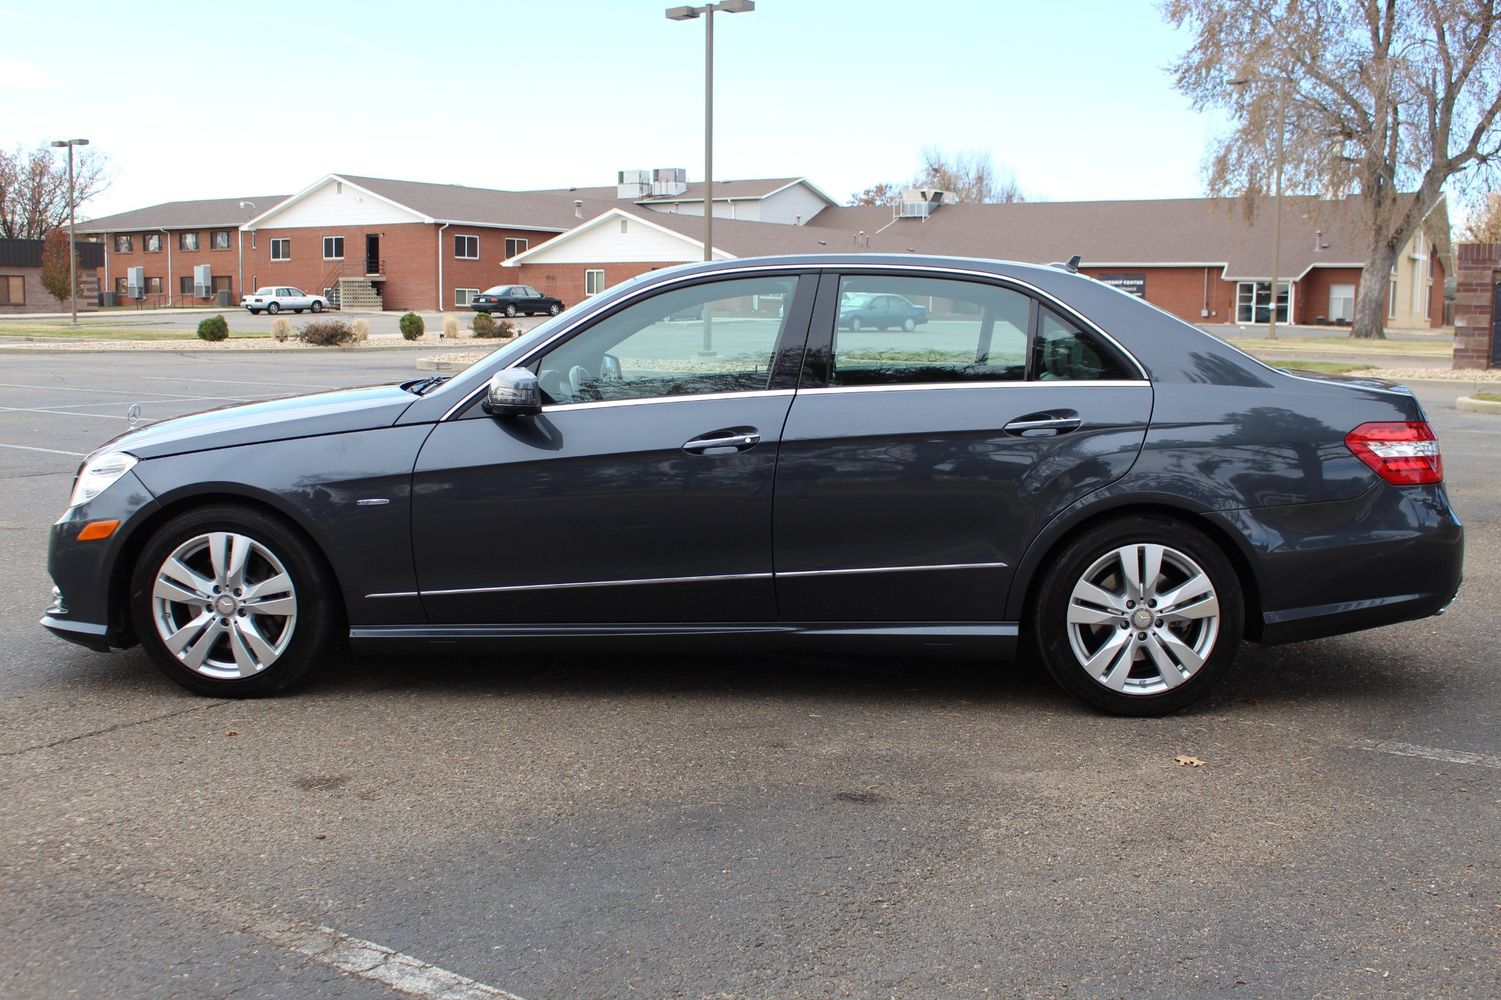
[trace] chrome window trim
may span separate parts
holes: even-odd
[[[1008,564],[1004,562],[971,562],[973,563],[916,565],[912,566],[890,566],[788,571],[776,571],[775,577],[806,577],[830,575],[848,575],[884,573],[1006,568]]]
[[[550,404],[543,407],[543,413],[589,409],[598,409],[647,404],[666,404],[678,402],[719,400],[728,399],[790,397],[797,391],[789,388],[780,390],[751,390],[685,395],[645,397],[637,399],[608,400],[573,403]]]
[[[601,304],[560,329],[513,363],[510,367],[525,367],[560,339],[566,337],[606,309],[627,305],[642,297],[709,277],[744,275],[765,272],[818,273],[861,271],[916,272],[969,276],[1014,286],[1050,304],[1063,315],[1106,340],[1131,362],[1141,377],[1140,382],[1151,383],[1147,371],[1138,359],[1114,337],[1052,294],[1024,279],[994,272],[927,264],[902,263],[898,259],[851,263],[753,264],[728,268],[698,271],[657,281]],[[482,395],[487,386],[481,384],[437,418],[439,422],[448,421]],[[1033,385],[1048,384],[1040,381],[1016,383]],[[1082,383],[1058,380],[1067,385],[1077,385]],[[656,397],[657,401],[677,397]]]
[[[919,383],[863,386],[839,386],[819,387],[796,390],[801,395],[820,395],[840,393],[885,392],[900,391],[983,389],[1056,387],[1071,387],[1091,386],[1107,388],[1150,387],[1150,382],[1138,380],[1058,380],[1036,381],[998,380],[992,381]]]
[[[739,580],[772,579],[776,577],[798,577],[954,570],[1006,568],[1006,562],[974,562],[954,564],[931,564],[907,566],[887,566],[707,575],[572,582],[402,592],[374,593],[365,595],[366,599],[429,596],[448,596],[472,594],[575,589],[622,586],[717,582]]]

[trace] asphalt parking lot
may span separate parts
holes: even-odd
[[[1464,385],[1418,386],[1442,442],[1451,498],[1467,526],[1466,589],[1448,616],[1297,646],[1244,649],[1232,679],[1202,706],[1160,721],[1104,718],[1057,691],[1036,666],[729,656],[694,658],[531,657],[510,659],[338,658],[295,695],[250,703],[194,698],[160,677],[138,650],[101,656],[50,638],[35,624],[48,596],[44,543],[82,454],[123,429],[131,402],[147,420],[288,392],[414,376],[408,353],[242,354],[0,354],[0,905],[0,995],[11,997],[377,997],[393,995],[550,998],[637,997],[1304,996],[1501,996],[1501,630],[1501,418],[1454,410]]]

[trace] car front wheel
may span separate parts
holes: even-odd
[[[550,316],[557,316],[561,310],[560,304],[554,303],[549,306],[548,312]]]
[[[246,508],[218,505],[187,512],[169,521],[144,547],[133,573],[129,604],[136,633],[149,657],[172,681],[196,693],[218,697],[254,697],[279,691],[304,677],[331,644],[339,611],[327,603],[337,591],[317,554],[293,531],[271,516]]]
[[[864,324],[862,320],[858,315],[849,319],[849,327],[852,332],[858,332],[862,330]]]
[[[1235,656],[1242,635],[1244,609],[1241,587],[1233,566],[1218,546],[1198,531],[1170,518],[1145,516],[1113,521],[1087,531],[1064,549],[1046,573],[1028,624],[1046,669],[1062,687],[1100,709],[1117,715],[1154,716],[1173,712],[1204,696],[1223,678]]]
[[[315,314],[322,312],[322,304],[315,300],[310,307],[310,311]]]
[[[917,326],[915,319],[908,317],[903,321],[902,326],[903,331],[908,332],[913,332]]]

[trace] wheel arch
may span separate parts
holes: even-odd
[[[319,537],[293,510],[272,495],[246,491],[216,484],[200,488],[180,490],[158,497],[158,507],[139,523],[125,540],[111,568],[108,586],[108,620],[111,634],[119,636],[124,645],[134,645],[139,639],[135,636],[129,608],[129,588],[135,566],[144,548],[163,526],[178,515],[202,507],[217,505],[241,507],[270,517],[296,533],[322,563],[335,590],[333,605],[346,620],[348,613],[341,582],[330,561]]]
[[[1132,496],[1115,498],[1061,514],[1034,541],[1018,564],[1007,601],[1006,621],[1026,621],[1037,598],[1045,567],[1050,559],[1081,534],[1105,522],[1146,515],[1172,519],[1198,531],[1220,548],[1235,570],[1240,583],[1245,605],[1244,637],[1256,642],[1261,636],[1263,583],[1246,540],[1212,516],[1212,510],[1193,506],[1176,497],[1164,496]]]

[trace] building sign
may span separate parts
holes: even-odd
[[[1144,273],[1103,273],[1098,276],[1098,280],[1137,297],[1145,298],[1146,284]]]

